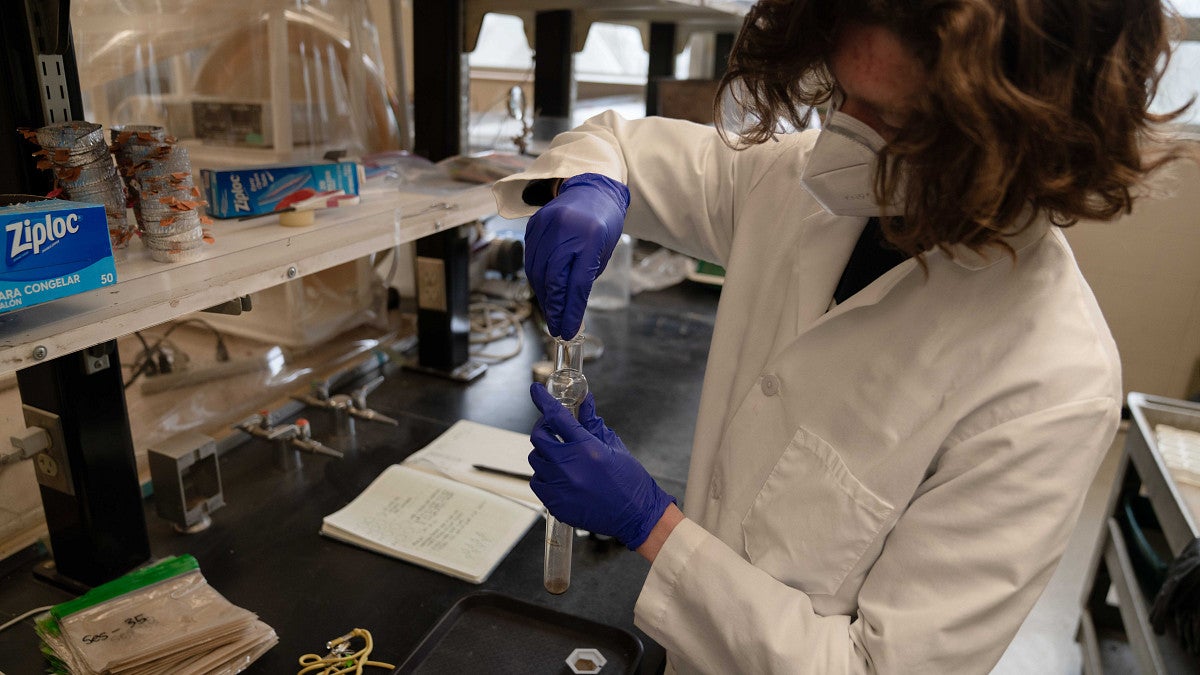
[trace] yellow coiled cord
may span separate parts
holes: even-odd
[[[369,655],[373,648],[373,638],[367,629],[356,628],[349,633],[329,641],[325,646],[331,651],[324,657],[313,654],[305,654],[299,658],[299,663],[302,667],[297,675],[346,675],[352,673],[358,675],[362,673],[364,668],[369,666],[392,670],[396,667],[391,664],[368,660]],[[350,640],[356,637],[363,638],[364,646],[356,651],[351,651]]]

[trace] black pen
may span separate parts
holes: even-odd
[[[522,480],[527,481],[531,480],[532,475],[515,472],[499,468],[478,464],[472,464],[473,468],[482,472],[505,476]]]

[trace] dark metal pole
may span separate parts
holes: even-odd
[[[715,34],[714,49],[713,78],[718,80],[725,74],[735,38],[735,34],[727,32],[720,32]]]
[[[4,20],[0,22],[0,72],[4,79],[6,93],[0,106],[0,194],[46,194],[53,187],[50,172],[37,169],[31,153],[37,149],[15,133],[18,128],[37,128],[51,121],[81,118],[83,114],[76,62],[68,23],[69,7],[66,0],[59,3],[27,0],[6,6]],[[51,70],[61,63],[65,91],[52,90],[53,98],[60,102],[48,111],[43,101],[49,96],[37,73],[44,62]]]
[[[26,425],[45,428],[53,440],[50,447],[33,458],[55,562],[38,570],[42,576],[62,586],[76,590],[106,582],[149,560],[150,550],[116,344],[115,340],[87,350],[64,355],[17,372]],[[6,95],[0,103],[0,192],[45,195],[51,185],[49,173],[37,169],[31,154],[35,149],[15,133],[19,127],[32,128],[83,117],[79,80],[69,23],[69,1],[26,0],[6,6],[4,22],[0,22],[0,73],[7,77]]]
[[[414,91],[414,147],[415,153],[435,162],[460,153],[466,145],[465,125],[467,102],[466,96],[468,75],[463,59],[464,31],[463,0],[413,0],[414,37],[413,41]]]
[[[435,162],[461,153],[467,144],[465,121],[468,117],[469,72],[464,63],[464,21],[463,0],[413,0],[414,32],[414,148],[416,153]],[[457,227],[424,237],[416,241],[418,369],[467,381],[482,373],[482,368],[468,362],[469,334],[469,249],[466,227]]]
[[[59,585],[76,590],[101,584],[127,572],[150,559],[150,550],[116,340],[86,350],[72,353],[17,372],[26,425],[50,430],[52,448],[34,457],[40,492],[54,556],[54,566],[39,570],[40,575]]]
[[[676,25],[672,23],[661,23],[655,22],[650,24],[649,62],[646,92],[646,113],[648,117],[660,114],[660,107],[658,99],[658,78],[673,78],[675,70],[674,66],[676,31]]]
[[[574,23],[573,12],[569,10],[537,12],[535,20],[534,113],[533,138],[541,140],[551,140],[556,134],[570,129],[576,93],[573,69],[573,37]]]

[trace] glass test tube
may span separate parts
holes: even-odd
[[[571,340],[555,339],[555,369],[549,377],[546,385],[549,393],[560,402],[577,418],[580,404],[588,392],[588,383],[582,372],[584,339],[581,333]],[[544,570],[544,585],[547,591],[554,594],[564,593],[570,584],[574,530],[570,525],[558,521],[547,512],[546,523]]]

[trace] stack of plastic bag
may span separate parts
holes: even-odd
[[[239,673],[279,642],[275,631],[249,611],[232,604],[206,582],[194,557],[186,555],[170,558],[97,587],[77,599],[58,605],[37,620],[37,631],[50,666],[47,672],[91,675],[103,673],[138,675]]]

